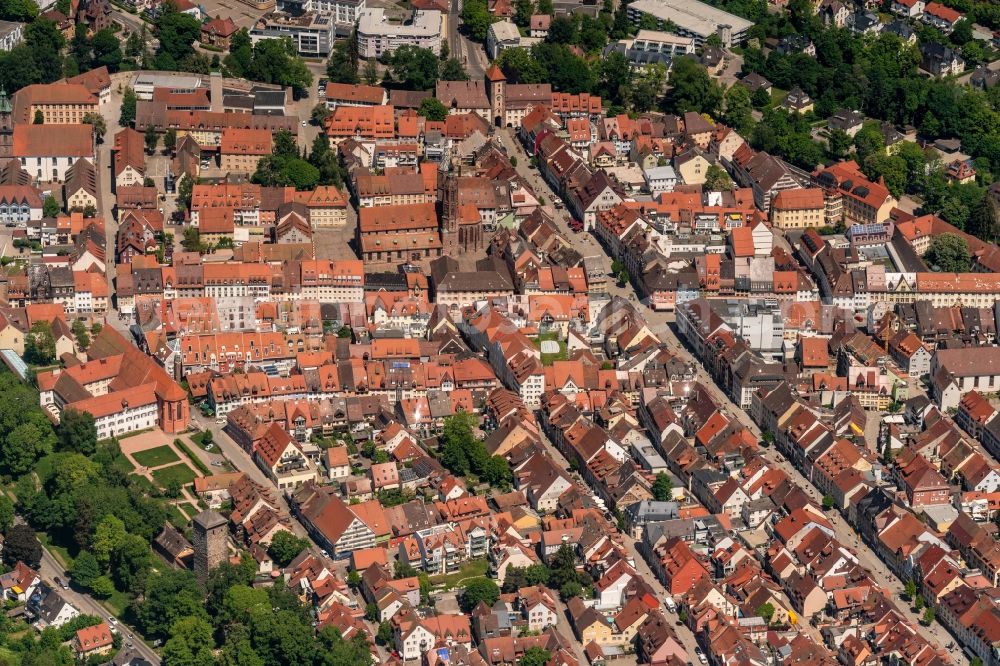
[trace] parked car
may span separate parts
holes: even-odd
[[[54,580],[55,584],[63,589],[69,589],[69,585],[66,581],[59,577],[55,577]]]
[[[695,653],[698,659],[701,664],[707,664],[708,662],[707,658],[703,652],[700,647],[695,647]]]

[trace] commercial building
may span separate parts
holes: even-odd
[[[193,92],[202,87],[202,77],[190,74],[156,73],[143,72],[137,74],[132,82],[132,87],[138,100],[152,100],[154,88],[167,88],[174,92]]]
[[[272,133],[266,129],[259,129],[225,128],[222,133],[220,150],[221,168],[226,172],[249,173],[254,172],[260,159],[270,154],[272,150]]]
[[[516,25],[511,20],[504,20],[491,24],[487,32],[486,49],[487,54],[491,60],[497,59],[501,51],[511,48],[516,48],[520,45],[521,37],[520,33]]]
[[[53,83],[51,84],[37,84],[24,87],[16,92],[13,99],[13,118],[15,123],[33,123],[37,113],[41,113],[45,125],[80,124],[87,113],[98,113],[98,99],[83,84]]]
[[[299,15],[293,15],[276,12],[272,12],[261,16],[250,31],[250,36],[253,44],[265,39],[278,39],[289,36],[295,45],[298,53],[303,56],[312,57],[325,56],[329,54],[334,40],[334,22],[330,15],[316,12],[305,12]]]
[[[8,226],[16,226],[25,227],[30,220],[41,220],[43,211],[43,200],[41,192],[35,187],[28,185],[0,185],[0,224]]]
[[[693,37],[697,45],[701,45],[713,34],[718,35],[724,47],[728,47],[742,43],[746,39],[748,31],[755,24],[748,20],[696,0],[637,0],[628,5],[628,16],[632,22],[638,24],[644,15],[648,15],[664,26],[672,22],[676,27],[676,32],[682,36]]]
[[[770,210],[772,225],[780,229],[802,229],[810,227],[816,228],[824,226],[824,199],[823,190],[819,188],[803,188],[778,191],[772,200]]]
[[[390,21],[382,8],[367,8],[361,13],[358,25],[358,41],[359,55],[364,58],[379,58],[394,51],[399,47],[407,44],[428,49],[439,55],[441,47],[443,19],[442,13],[434,10],[415,10],[410,21],[402,23]]]
[[[842,221],[846,224],[882,224],[889,218],[889,211],[899,203],[891,194],[882,180],[875,182],[867,179],[855,161],[845,161],[815,172],[813,176],[816,184],[824,190],[826,223],[832,226]]]

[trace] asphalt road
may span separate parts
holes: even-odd
[[[489,63],[483,47],[467,38],[458,31],[461,21],[460,17],[462,6],[462,0],[450,0],[450,10],[448,16],[448,36],[449,53],[463,64],[472,81],[481,80]]]
[[[202,430],[210,430],[213,435],[213,442],[219,448],[223,455],[232,465],[235,470],[244,473],[252,480],[268,488],[274,489],[279,510],[291,515],[289,507],[283,495],[253,461],[247,453],[237,444],[231,438],[213,418],[207,418],[203,416],[196,410],[192,410],[192,424]],[[294,533],[299,536],[309,538],[306,530],[294,517],[291,522],[291,526]]]
[[[107,620],[113,616],[106,609],[91,597],[71,589],[60,589],[60,593],[65,598],[82,613],[101,617]],[[117,630],[123,634],[123,650],[131,652],[143,657],[154,664],[160,664],[160,658],[153,650],[135,635],[133,630],[127,627],[119,621]],[[39,572],[43,580],[55,587],[54,578],[58,577],[65,581],[69,581],[70,577],[48,550],[43,548]],[[126,646],[129,641],[134,645],[131,649]]]
[[[141,33],[142,28],[145,23],[140,17],[122,10],[112,5],[112,19],[122,25],[127,31],[132,32]],[[158,39],[154,37],[155,27],[146,23],[147,30],[148,46],[151,51],[155,52],[158,48],[159,44]]]

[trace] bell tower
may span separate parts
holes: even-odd
[[[492,112],[494,125],[498,127],[502,127],[506,126],[506,109],[505,105],[506,89],[506,80],[504,75],[498,66],[494,63],[485,73],[487,92],[490,101]]]

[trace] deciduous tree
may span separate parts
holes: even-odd
[[[970,271],[971,258],[966,240],[956,234],[946,233],[935,237],[924,256],[924,260],[930,266],[936,266],[946,272],[957,272],[961,273]]]
[[[551,658],[551,652],[540,646],[536,645],[528,648],[523,654],[519,662],[519,666],[545,666]]]
[[[308,540],[296,536],[290,532],[282,530],[275,535],[268,549],[268,553],[280,567],[285,567],[306,548],[309,546]]]
[[[464,609],[468,612],[474,608],[481,602],[485,603],[487,606],[492,607],[499,597],[500,591],[495,582],[491,579],[484,577],[477,577],[467,582],[462,593],[462,604]]]
[[[25,361],[37,365],[49,365],[55,360],[56,351],[54,338],[51,325],[45,321],[38,321],[33,324],[25,338]]]
[[[655,481],[652,486],[652,492],[655,500],[660,501],[668,501],[673,499],[672,491],[673,489],[673,484],[668,474],[661,472],[656,475]]]
[[[134,123],[136,115],[137,98],[133,88],[126,88],[123,96],[120,114],[119,123],[122,127],[129,127]]]
[[[144,134],[144,142],[147,153],[152,154],[155,150],[159,141],[159,135],[153,126],[148,126]]]
[[[441,101],[434,97],[426,97],[421,103],[418,109],[417,114],[424,117],[428,120],[435,121],[444,121],[448,114],[448,109]]]
[[[722,103],[723,95],[720,85],[710,77],[704,67],[691,58],[678,58],[673,61],[669,81],[670,86],[664,102],[665,110],[675,113],[694,111],[713,115],[717,113]]]
[[[389,59],[389,65],[393,78],[409,90],[425,90],[433,88],[438,78],[438,60],[433,51],[407,44],[396,49]]]
[[[97,439],[97,431],[94,418],[92,414],[67,407],[63,412],[61,420],[57,430],[60,451],[74,451],[86,455],[92,455],[96,449]]]
[[[40,543],[31,527],[23,524],[17,524],[7,529],[4,534],[4,541],[3,560],[9,567],[20,561],[33,568],[37,568],[41,560],[42,548]]]

